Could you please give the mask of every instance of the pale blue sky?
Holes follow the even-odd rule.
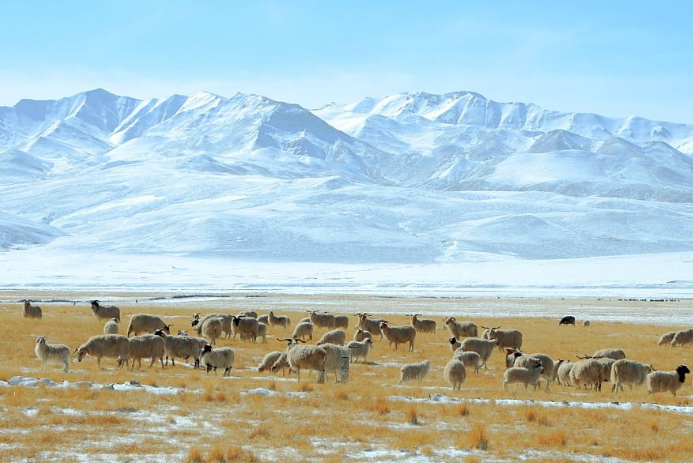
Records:
[[[256,93],[314,108],[331,101],[350,102],[365,96],[379,96],[406,91],[444,92],[470,89],[497,101],[530,101],[551,109],[595,112],[612,116],[635,114],[650,118],[693,123],[693,2],[576,1],[572,2],[536,1],[483,2],[494,6],[450,1],[236,1],[42,1],[20,0],[0,7],[0,105],[12,105],[22,98],[57,98],[100,86],[116,93],[145,98],[206,90],[229,97],[236,92]]]

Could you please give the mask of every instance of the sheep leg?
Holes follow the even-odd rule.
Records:
[[[99,369],[104,369],[101,366],[101,357],[99,356],[97,356],[97,364]]]

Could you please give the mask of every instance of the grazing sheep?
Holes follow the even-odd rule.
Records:
[[[559,322],[559,326],[562,325],[570,325],[575,326],[575,323],[576,321],[574,316],[564,316]]]
[[[119,308],[115,306],[102,306],[98,300],[92,300],[91,303],[91,309],[94,314],[98,320],[109,320],[115,318],[120,322],[121,317]]]
[[[130,352],[129,354],[130,345],[127,337],[120,335],[97,335],[91,337],[86,343],[76,349],[74,353],[76,353],[78,362],[81,362],[85,355],[88,354],[97,358],[98,367],[101,368],[101,361],[102,357],[121,358],[126,367],[129,365]]]
[[[476,337],[478,333],[478,328],[476,324],[469,322],[457,322],[455,317],[450,317],[445,320],[445,324],[447,327],[451,335],[458,339],[465,337]]]
[[[246,311],[238,314],[239,317],[248,317],[258,319],[258,315],[257,312],[253,311]]]
[[[322,348],[318,346],[308,345],[298,345],[303,341],[291,339],[282,339],[278,341],[288,341],[286,353],[290,369],[297,372],[297,381],[300,381],[300,371],[303,369],[318,371],[317,383],[324,383],[325,379],[325,373],[327,357],[327,352]]]
[[[262,361],[258,367],[258,372],[262,372],[269,371],[281,356],[282,352],[278,351],[274,351],[265,355]]]
[[[496,339],[498,342],[498,346],[499,350],[506,349],[514,349],[519,351],[522,347],[523,337],[522,333],[518,330],[499,330],[500,326],[499,327],[489,328],[489,334],[488,332],[489,339]]]
[[[601,384],[604,379],[602,375],[604,370],[602,364],[595,359],[588,358],[586,359],[582,359],[575,363],[572,367],[569,375],[571,384],[578,388],[585,386],[585,388],[589,388],[594,387],[596,391],[601,391]]]
[[[618,360],[626,358],[626,354],[624,350],[620,349],[612,348],[608,348],[606,349],[602,349],[595,352],[591,357],[596,359],[603,358],[610,358],[614,360]]]
[[[206,344],[201,351],[200,362],[203,367],[206,367],[207,375],[212,368],[216,374],[218,368],[223,368],[224,370],[223,376],[228,376],[232,368],[235,358],[235,354],[234,350],[228,347],[217,348],[213,350],[212,345]]]
[[[372,346],[372,339],[367,338],[360,342],[358,341],[352,341],[347,344],[347,346],[351,351],[351,355],[352,361],[356,362],[359,357],[363,358],[363,362],[365,362],[368,355]]]
[[[430,368],[430,360],[426,360],[421,362],[416,363],[406,364],[400,368],[401,375],[398,384],[408,381],[415,380],[422,382],[425,377],[428,373]]]
[[[327,354],[325,365],[325,375],[334,372],[335,374],[335,382],[342,382],[343,378],[341,375],[343,362],[343,358],[347,358],[349,363],[351,363],[351,348],[329,343],[327,343],[320,346]]]
[[[682,347],[688,344],[689,349],[693,343],[693,329],[684,330],[676,332],[670,343],[672,347],[680,346]]]
[[[503,379],[503,388],[507,390],[508,385],[514,383],[523,383],[526,390],[529,385],[533,385],[534,391],[538,387],[539,381],[544,369],[540,360],[533,358],[527,367],[513,367],[509,368],[504,372]]]
[[[267,327],[267,325],[263,323],[258,322],[258,328],[257,337],[262,338],[262,343],[266,343]]]
[[[589,327],[591,325],[590,320],[584,320],[583,322],[583,326],[585,327]]]
[[[241,337],[245,336],[249,339],[252,339],[254,343],[257,339],[259,327],[259,323],[256,319],[248,317],[240,317],[232,316],[232,326],[234,333],[234,339],[236,335],[240,333]]]
[[[202,322],[199,320],[193,320],[193,326],[199,335],[201,335],[213,345],[216,344],[216,340],[222,336],[223,330],[223,323],[221,319],[216,317],[210,317]]]
[[[69,347],[63,344],[48,344],[45,337],[41,336],[36,339],[35,353],[37,357],[41,362],[41,370],[45,369],[46,364],[51,363],[58,363],[63,365],[63,372],[67,373],[69,369],[69,365],[70,351]]]
[[[358,328],[356,328],[356,330],[354,334],[353,340],[356,341],[360,342],[366,339],[371,339],[372,341],[372,335],[369,331]]]
[[[415,314],[411,316],[411,325],[415,328],[417,332],[424,333],[436,333],[437,325],[435,321],[430,319],[421,319],[417,318],[422,314]]]
[[[105,323],[104,328],[104,334],[119,334],[119,326],[118,321],[116,318],[112,318],[111,320]]]
[[[374,335],[379,334],[380,336],[380,342],[384,338],[382,332],[380,328],[380,324],[386,320],[378,319],[368,318],[368,314],[360,313],[355,315],[358,317],[358,328],[369,332]]]
[[[309,340],[313,340],[313,333],[314,325],[309,322],[300,323],[296,325],[292,335],[294,339],[300,338],[305,341],[307,336]]]
[[[286,328],[291,325],[290,324],[290,318],[287,316],[275,316],[273,311],[269,311],[269,324],[272,326],[281,326],[285,328]]]
[[[335,344],[343,346],[346,340],[346,333],[340,329],[330,331],[326,332],[316,344],[320,346],[324,344],[329,343]]]
[[[466,368],[473,368],[475,373],[479,373],[481,362],[481,358],[477,352],[471,351],[467,352],[459,350],[454,353],[453,358],[458,360],[462,362]]]
[[[487,362],[491,356],[494,348],[497,344],[497,340],[488,340],[470,337],[461,342],[460,350],[468,352],[471,351],[478,353],[485,369],[487,368]]]
[[[506,349],[507,354],[506,361],[506,365],[509,367],[528,367],[536,360],[540,361],[543,369],[541,376],[546,382],[546,386],[545,390],[548,392],[555,376],[555,363],[553,359],[547,355],[542,353],[526,354],[514,349]]]
[[[269,315],[264,315],[257,317],[257,319],[258,323],[264,323],[264,324],[269,326]]]
[[[341,328],[348,329],[349,323],[349,317],[345,315],[335,315],[334,320],[335,320],[334,325],[335,328]]]
[[[461,384],[465,382],[466,376],[466,368],[463,362],[454,358],[448,362],[445,368],[443,373],[444,379],[452,385],[453,391],[461,389]]]
[[[656,371],[649,374],[646,379],[649,393],[653,393],[669,391],[675,396],[677,391],[685,384],[685,375],[690,373],[690,371],[686,365],[679,365],[675,371]]]
[[[603,379],[603,382],[609,382],[611,377],[612,367],[616,360],[608,357],[600,358],[595,359],[600,365],[602,369],[601,375]]]
[[[288,362],[288,358],[286,352],[283,352],[279,358],[275,362],[271,367],[270,370],[272,373],[276,373],[280,368],[282,371],[282,376],[285,376],[285,370],[288,369],[291,373],[291,368]]]
[[[573,384],[570,378],[570,373],[574,364],[574,363],[567,361],[559,361],[561,362],[556,370],[556,379],[558,383],[564,386],[572,386]]]
[[[132,361],[131,369],[134,369],[135,360],[138,362],[138,368],[141,368],[141,358],[150,358],[151,362],[149,366],[151,368],[156,360],[159,359],[162,368],[164,368],[164,359],[165,351],[164,340],[160,336],[149,334],[145,335],[135,336],[129,339],[130,348],[130,357]]]
[[[222,322],[222,330],[225,338],[230,338],[233,333],[232,324],[232,318],[234,317],[228,314],[218,313],[209,314],[201,318],[199,312],[193,315],[193,319],[191,322],[191,326],[200,328],[209,318],[219,318]]]
[[[41,307],[30,304],[32,303],[28,300],[24,300],[23,313],[23,318],[35,318],[42,319],[42,311]]]
[[[172,336],[168,335],[162,330],[157,330],[154,334],[162,338],[164,342],[164,348],[167,364],[169,357],[175,367],[175,358],[183,358],[187,363],[189,358],[193,358],[195,367],[199,367],[200,353],[202,349],[207,343],[206,339],[184,336]]]
[[[669,332],[664,334],[659,338],[658,343],[659,346],[666,346],[670,345],[673,339],[677,332]]]
[[[460,348],[462,344],[454,337],[450,337],[449,340],[450,349],[453,354]]]
[[[653,370],[652,366],[648,364],[643,364],[636,361],[624,359],[616,360],[611,368],[611,374],[610,379],[612,383],[612,392],[623,391],[623,384],[628,384],[632,391],[633,385],[639,386],[645,383],[647,377]]]
[[[309,317],[312,324],[316,327],[321,328],[325,328],[334,329],[335,325],[335,319],[334,315],[326,313],[319,313],[315,311],[308,311]]]
[[[127,332],[127,338],[132,334],[136,336],[142,333],[152,333],[158,330],[162,330],[169,334],[170,334],[170,326],[165,323],[161,317],[147,314],[136,314],[131,316]]]
[[[383,322],[380,326],[382,334],[389,343],[390,349],[393,343],[397,351],[398,345],[399,344],[409,343],[409,351],[413,351],[414,347],[414,344],[417,332],[415,328],[409,325],[398,326],[390,327],[387,322]]]

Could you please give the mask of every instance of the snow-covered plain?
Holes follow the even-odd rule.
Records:
[[[0,288],[83,288],[216,289],[457,295],[463,290],[481,294],[512,294],[688,296],[693,288],[693,159],[693,126],[628,117],[616,120],[592,114],[560,113],[521,103],[497,103],[472,92],[402,94],[345,105],[332,104],[315,111],[259,96],[238,94],[228,99],[207,93],[143,101],[95,90],[54,101],[22,100],[12,108],[0,107],[0,252]]]

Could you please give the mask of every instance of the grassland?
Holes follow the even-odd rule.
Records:
[[[292,329],[270,328],[267,344],[225,339],[219,344],[235,348],[237,358],[231,378],[224,378],[182,365],[124,370],[108,359],[100,371],[92,357],[72,364],[69,374],[52,365],[42,372],[33,351],[37,335],[74,349],[103,328],[85,303],[41,303],[45,314],[41,321],[22,319],[20,304],[10,302],[26,295],[3,293],[0,306],[0,380],[6,381],[15,376],[46,377],[56,382],[109,384],[136,381],[145,385],[177,388],[176,394],[154,394],[136,387],[126,392],[107,388],[98,390],[88,385],[65,387],[0,386],[0,461],[169,461],[173,462],[274,461],[515,461],[520,454],[526,461],[692,461],[693,407],[689,408],[690,383],[678,395],[649,395],[644,388],[613,396],[607,384],[601,394],[554,385],[551,391],[502,391],[503,356],[496,352],[480,375],[469,374],[461,391],[454,393],[441,376],[450,355],[446,331],[418,335],[414,352],[390,349],[376,339],[369,363],[352,365],[349,384],[315,384],[315,379],[265,375],[254,370],[266,352],[284,348],[274,337],[288,337]],[[553,357],[568,359],[606,347],[624,348],[629,357],[653,364],[662,371],[683,363],[693,366],[693,350],[657,347],[659,334],[683,327],[632,323],[593,323],[591,327],[557,327],[557,319],[564,314],[580,315],[580,305],[600,304],[617,308],[633,302],[582,300],[506,301],[514,306],[526,303],[557,307],[555,318],[504,317],[502,309],[490,311],[487,317],[464,317],[471,301],[322,296],[233,297],[207,302],[147,300],[151,295],[97,294],[102,300],[122,296],[123,333],[130,315],[137,313],[157,313],[175,325],[174,329],[188,329],[192,312],[256,310],[264,314],[269,308],[291,317],[293,326],[311,307],[345,312],[389,312],[387,319],[395,324],[409,323],[403,313],[422,312],[440,314],[434,317],[442,327],[441,314],[450,314],[482,324],[523,330],[525,352],[543,352]],[[432,370],[422,384],[396,385],[402,364],[426,359],[432,362]],[[35,299],[84,299],[83,295],[40,293]],[[641,403],[657,403],[666,407],[646,408]],[[354,317],[347,337],[353,336]]]

